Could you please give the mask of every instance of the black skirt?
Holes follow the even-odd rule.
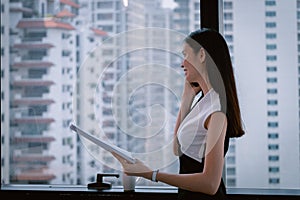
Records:
[[[218,190],[215,195],[210,195],[199,192],[193,192],[179,188],[178,191],[178,200],[205,200],[225,200],[227,199],[226,194],[226,189],[222,179],[219,187]],[[179,159],[180,163],[180,169],[179,173],[181,174],[198,173],[203,172],[204,164],[204,158],[201,163],[183,154],[184,155],[181,155]]]

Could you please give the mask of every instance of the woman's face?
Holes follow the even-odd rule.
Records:
[[[186,43],[184,43],[182,53],[184,57],[182,65],[185,75],[187,81],[191,83],[193,82],[197,82],[197,76],[198,78],[200,74],[196,66],[200,64],[199,63],[200,61],[198,56],[194,52],[190,45]]]

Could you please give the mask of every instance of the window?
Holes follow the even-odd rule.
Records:
[[[268,116],[278,116],[278,111],[268,111]]]
[[[233,20],[233,14],[228,12],[225,12],[224,15],[224,20]]]
[[[297,160],[295,164],[298,167],[291,167],[290,164],[282,166],[281,163],[282,159],[288,159],[289,155],[282,153],[285,145],[282,139],[289,143],[287,138],[283,139],[282,137],[291,137],[299,141],[299,133],[300,127],[299,110],[300,92],[298,79],[300,74],[299,66],[300,60],[299,52],[297,48],[299,43],[299,22],[298,15],[299,9],[296,8],[300,1],[293,1],[288,5],[281,5],[281,0],[267,0],[261,1],[259,6],[249,2],[234,0],[224,0],[223,30],[225,37],[228,33],[233,36],[233,40],[226,38],[229,43],[233,46],[234,50],[229,52],[234,56],[234,67],[237,77],[237,83],[240,93],[239,97],[243,99],[241,103],[247,106],[241,106],[242,114],[245,120],[245,125],[249,131],[248,134],[252,134],[253,140],[248,140],[244,143],[237,138],[234,143],[236,154],[235,165],[232,158],[226,159],[227,168],[235,167],[237,174],[248,174],[250,170],[244,169],[246,165],[239,167],[242,162],[237,155],[239,151],[247,152],[249,148],[256,152],[253,148],[254,145],[263,161],[255,161],[259,170],[256,171],[256,177],[247,176],[244,182],[239,180],[239,176],[228,175],[226,178],[226,184],[235,187],[250,187],[257,188],[258,179],[260,179],[264,188],[279,188],[287,184],[282,182],[288,175],[291,180],[300,180],[300,173],[296,172],[298,178],[294,178],[292,173],[287,174],[282,173],[291,170],[298,171],[299,165],[299,146],[298,142],[292,143],[297,147],[293,159]],[[288,16],[293,19],[290,26],[291,30],[296,30],[293,35],[294,40],[289,42],[281,36],[281,31],[278,25],[283,21],[289,21],[284,18]],[[283,59],[288,63],[292,58],[284,53],[288,48],[293,48],[295,55],[292,62],[294,67],[294,72],[289,72],[289,78],[282,79],[281,70],[287,72],[288,65],[282,63]],[[286,132],[285,127],[290,130],[290,124],[289,114],[284,114],[287,108],[291,108],[291,112],[294,113],[292,131]],[[247,85],[255,77],[260,77],[260,81],[255,81],[255,84],[259,85],[260,89]],[[247,58],[258,50],[259,48],[261,53],[253,54],[262,58],[251,59],[251,63]],[[292,99],[293,103],[288,105],[282,102],[281,99]],[[284,88],[290,91],[290,85],[294,85],[292,91],[289,95],[281,90]],[[233,32],[226,28],[228,23],[232,24]],[[254,22],[253,25],[245,24],[248,18]],[[258,26],[263,27],[260,32],[256,30]],[[258,139],[265,144],[258,145],[257,140]],[[251,160],[257,160],[257,156],[251,156]],[[251,8],[259,13],[248,12]],[[234,15],[229,13],[228,6]],[[256,97],[251,100],[246,97]],[[230,154],[230,157],[234,157],[235,154]],[[232,172],[228,169],[227,174]],[[252,180],[254,184],[249,184]],[[243,33],[239,36],[238,32]],[[289,9],[293,7],[292,11]],[[236,182],[232,183],[234,179]],[[262,96],[258,95],[259,92]],[[294,98],[290,95],[293,94]]]
[[[279,156],[275,155],[272,155],[268,157],[269,159],[269,161],[278,161],[279,160]]]
[[[279,172],[279,167],[269,167],[269,172],[270,172],[274,173]]]
[[[97,8],[99,9],[102,9],[113,8],[113,2],[109,1],[105,2],[106,1],[102,2],[98,2],[97,4]]]
[[[277,89],[275,88],[271,88],[273,89],[267,89],[267,94],[277,94]]]
[[[275,77],[268,77],[267,80],[268,83],[277,83],[277,78]]]
[[[233,8],[233,3],[230,1],[224,1],[224,10],[228,10]]]
[[[267,103],[269,105],[277,105],[278,103],[278,101],[276,100],[268,100]]]
[[[271,128],[277,128],[278,126],[278,122],[268,122],[268,127]]]
[[[266,22],[266,28],[275,28],[276,27],[276,23],[274,22]]]
[[[276,1],[274,0],[266,0],[265,3],[266,6],[275,6],[276,5]]]
[[[276,16],[276,12],[274,11],[267,11],[266,13],[266,17],[275,17]]]
[[[97,15],[97,19],[100,20],[112,20],[113,16],[113,13],[100,13]]]
[[[279,149],[279,145],[277,144],[269,144],[268,147],[269,150],[278,150]]]
[[[271,139],[278,139],[279,136],[278,133],[268,133],[268,138]]]
[[[277,45],[275,44],[267,44],[266,47],[267,50],[273,50],[277,49]],[[275,58],[267,57],[267,61],[268,59],[271,60],[277,60]]]
[[[75,17],[82,23],[73,24],[73,18],[63,18],[59,28],[17,28],[18,33],[7,39],[13,52],[2,56],[12,61],[8,72],[3,79],[10,78],[11,84],[10,91],[4,91],[11,98],[9,115],[1,114],[2,122],[10,126],[11,137],[23,137],[22,145],[10,144],[10,157],[2,158],[2,167],[10,166],[10,172],[2,176],[2,183],[27,184],[61,184],[65,185],[80,184],[84,185],[95,180],[95,172],[114,173],[114,160],[98,148],[88,146],[68,129],[69,122],[74,120],[97,136],[99,127],[103,128],[104,136],[121,147],[136,153],[150,152],[163,147],[172,136],[172,131],[178,108],[177,93],[159,85],[148,85],[147,80],[163,80],[175,87],[175,91],[181,91],[180,77],[176,76],[178,80],[173,79],[172,72],[180,66],[181,58],[177,53],[182,37],[200,25],[200,4],[196,1],[175,1],[166,9],[165,1],[130,1],[127,8],[122,0],[98,0],[84,1],[87,6],[81,6],[81,0],[78,0],[79,8],[71,7],[80,16],[79,9],[88,15]],[[244,142],[235,138],[231,140],[224,167],[224,182],[229,189],[245,188],[274,189],[289,188],[291,184],[287,180],[293,181],[299,179],[299,123],[299,85],[297,85],[299,77],[299,52],[292,53],[298,56],[292,59],[283,53],[285,49],[294,50],[298,42],[292,40],[299,37],[300,24],[295,17],[300,15],[291,0],[281,4],[274,0],[266,0],[259,4],[256,12],[248,12],[254,6],[252,1],[223,0],[223,21],[219,22],[233,59],[239,98],[247,135],[255,136]],[[161,125],[161,118],[166,114],[155,108],[156,104],[162,106],[168,112],[167,125],[162,130],[169,134],[151,140],[151,128],[155,129]],[[148,63],[173,67],[171,71],[149,71],[150,65],[145,72],[133,71],[136,66],[145,67]],[[32,162],[15,163],[12,158],[18,154],[30,157],[37,153],[43,156],[43,160],[31,160]],[[45,15],[51,14],[51,8],[58,12],[69,6],[62,3],[53,6],[54,1],[45,1]],[[155,125],[145,132],[149,138],[136,139],[136,135],[124,134],[125,132],[134,133],[152,123]],[[34,173],[34,177],[39,177],[43,171],[38,169],[48,169],[45,180],[25,180],[17,179]],[[289,19],[289,27],[294,31],[286,30],[292,36],[286,39],[279,28],[285,19]],[[133,32],[146,26],[150,27],[167,28],[170,32]],[[10,7],[9,2],[17,2],[24,7],[37,6],[25,1],[8,1],[0,3],[2,10]],[[34,7],[35,12],[26,14],[26,21],[33,20],[43,12],[38,7]],[[163,166],[161,170],[178,173],[178,166],[175,161],[169,165]],[[166,187],[161,183],[151,183],[141,180],[139,186]],[[255,162],[257,177],[251,176],[248,161]],[[285,151],[287,142],[294,148],[288,156]],[[121,179],[111,179],[113,186],[121,186]],[[15,141],[5,134],[2,141]],[[75,29],[70,31],[66,28],[65,24],[73,25]],[[244,23],[249,19],[256,21],[254,28],[251,23]],[[32,45],[24,46],[14,45],[22,42]],[[282,160],[289,160],[289,164],[281,163]],[[260,87],[254,87],[250,83],[257,83]],[[294,188],[299,189],[300,185],[294,184]],[[123,37],[122,33],[133,33]],[[134,87],[141,83],[147,83],[139,87]],[[40,142],[26,142],[31,139]],[[106,45],[104,49],[100,50],[101,45]],[[156,48],[137,48],[143,46]],[[259,159],[254,151],[260,153]],[[30,168],[35,170],[24,173]],[[61,18],[55,17],[56,23]],[[113,163],[107,167],[106,162]],[[257,31],[258,27],[266,27]],[[111,104],[117,104],[113,109]],[[22,148],[27,151],[17,151]],[[241,152],[248,158],[242,157]],[[21,168],[33,164],[28,168]],[[59,169],[50,167],[59,166]]]
[[[278,178],[270,178],[269,181],[270,184],[276,184],[280,183],[280,179]]]
[[[269,39],[276,39],[277,36],[276,33],[266,33],[266,38]]]

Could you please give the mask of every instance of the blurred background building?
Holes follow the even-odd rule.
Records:
[[[162,147],[171,141],[180,99],[174,93],[179,95],[182,89],[181,64],[182,58],[174,52],[180,52],[183,36],[200,27],[200,2],[196,0],[175,0],[170,8],[163,7],[162,2],[158,0],[149,1],[145,0],[6,0],[1,2],[1,178],[3,183],[48,184],[86,184],[96,179],[96,173],[120,173],[114,169],[118,164],[109,153],[83,140],[69,130],[69,123],[75,121],[79,126],[97,136],[105,138],[123,148],[133,152],[137,155],[160,150],[162,170],[178,172],[178,164],[176,160],[170,163],[167,152]],[[224,170],[224,176],[227,187],[252,188],[300,188],[299,72],[299,37],[300,1],[266,0],[223,0],[220,30],[228,44],[234,67],[246,134],[243,138],[231,140]],[[147,80],[163,81],[161,85],[147,82]],[[140,185],[153,185],[148,181],[140,181]],[[120,184],[120,179],[112,179],[116,185]],[[151,157],[146,157],[146,162],[152,162]],[[163,70],[162,66],[168,66],[170,70]],[[163,86],[172,86],[173,91]],[[174,77],[175,72],[180,75]]]

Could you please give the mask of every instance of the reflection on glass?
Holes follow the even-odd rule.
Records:
[[[84,129],[96,135],[100,134],[121,147],[136,153],[145,153],[161,150],[160,156],[170,160],[161,161],[162,169],[174,172],[178,171],[177,161],[168,156],[168,145],[172,138],[174,122],[178,109],[182,84],[180,49],[184,35],[200,27],[200,0],[143,0],[79,0],[65,1],[15,0],[1,2],[1,20],[1,34],[1,182],[21,184],[86,184],[95,180],[97,173],[120,172],[116,161],[111,155],[96,147],[85,142],[68,129],[70,122],[74,121]],[[227,188],[300,188],[299,157],[299,51],[298,47],[299,37],[299,0],[284,1],[276,0],[253,0],[248,2],[239,0],[223,0],[221,30],[228,44],[235,70],[243,118],[246,130],[246,136],[237,140],[232,139],[226,158],[224,174]],[[155,185],[151,182],[139,180],[138,185]],[[114,185],[121,185],[120,179],[110,178]],[[155,164],[153,158],[149,157],[147,162]]]

